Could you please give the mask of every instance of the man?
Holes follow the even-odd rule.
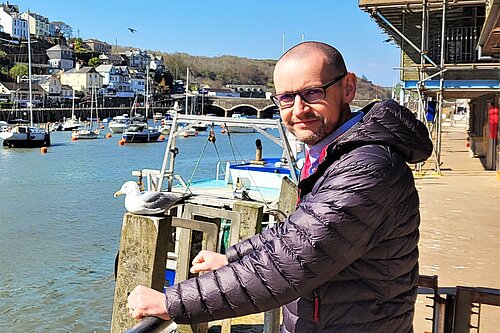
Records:
[[[134,318],[154,314],[166,319],[170,317],[179,323],[194,323],[264,311],[284,305],[282,332],[398,332],[411,332],[418,278],[419,198],[408,163],[422,162],[431,155],[432,144],[425,126],[408,110],[391,101],[370,104],[358,113],[351,113],[349,105],[356,93],[356,75],[348,72],[340,53],[329,45],[317,42],[304,42],[292,48],[279,59],[274,72],[275,93],[272,100],[279,106],[282,119],[288,130],[307,145],[307,156],[299,186],[300,196],[296,211],[284,222],[228,249],[226,256],[203,251],[193,260],[192,272],[209,271],[199,277],[188,280],[167,289],[166,300],[161,293],[139,286],[130,294],[128,306]]]

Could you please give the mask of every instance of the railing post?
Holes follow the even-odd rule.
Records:
[[[110,333],[117,333],[121,332],[137,323],[135,319],[131,318],[126,308],[128,294],[139,284],[152,288],[159,291],[163,291],[165,278],[165,268],[168,250],[173,250],[171,220],[171,216],[159,217],[135,215],[127,212],[123,218],[114,298],[111,328]]]
[[[189,274],[191,246],[191,232],[194,230],[203,232],[205,243],[204,249],[211,251],[216,251],[219,228],[217,224],[214,223],[174,217],[172,220],[172,226],[178,227],[179,237],[179,244],[180,244],[178,257],[175,281],[177,283],[187,279]],[[199,323],[201,324],[183,325],[178,325],[178,331],[182,333],[206,333],[208,329],[208,323]]]

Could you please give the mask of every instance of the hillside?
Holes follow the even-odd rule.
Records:
[[[194,56],[184,53],[167,53],[159,51],[149,51],[155,54],[163,57],[166,68],[172,75],[174,79],[180,79],[185,80],[186,76],[186,68],[190,68],[190,81],[200,84],[206,84],[214,88],[220,88],[227,84],[253,84],[266,86],[269,90],[273,89],[272,75],[276,60],[261,60],[225,55],[217,57],[212,57]],[[358,77],[358,82],[356,100],[364,100],[381,99],[390,97],[390,89],[376,85],[364,77]],[[122,52],[133,48],[129,47],[119,47],[113,47],[113,52]]]

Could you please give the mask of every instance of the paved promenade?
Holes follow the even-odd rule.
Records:
[[[439,275],[439,286],[462,286],[500,288],[500,182],[495,171],[485,171],[480,159],[471,157],[466,146],[467,135],[464,124],[459,123],[453,126],[446,122],[443,126],[442,143],[442,175],[437,177],[425,176],[415,179],[421,199],[420,273],[427,275]],[[500,324],[500,309],[483,307],[481,325],[481,332],[496,332]],[[429,326],[423,325],[422,314],[429,316],[429,312],[422,306],[421,299],[417,307],[417,318],[415,322],[415,332],[430,331]],[[427,163],[429,167],[433,167],[435,163]]]

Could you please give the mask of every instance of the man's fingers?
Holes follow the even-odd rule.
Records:
[[[197,273],[201,272],[208,271],[210,270],[207,265],[206,263],[200,263],[196,264],[193,264],[191,268],[190,267],[190,272],[193,273]]]

